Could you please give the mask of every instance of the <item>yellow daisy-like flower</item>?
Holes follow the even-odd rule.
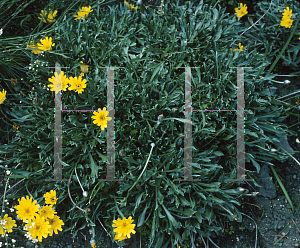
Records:
[[[118,220],[114,220],[113,222],[116,223],[111,226],[116,227],[116,229],[114,229],[115,234],[116,232],[116,237],[114,237],[118,239],[121,238],[125,236],[125,237],[130,238],[130,234],[132,233],[134,234],[136,233],[134,229],[135,225],[136,224],[130,224],[134,221],[130,215],[128,219],[127,220],[124,216],[122,220],[121,221],[118,217]]]
[[[82,93],[86,87],[86,79],[83,79],[82,81],[82,75],[78,76],[80,77],[70,77],[68,81],[71,86],[70,85],[69,90],[75,90],[75,92]]]
[[[17,221],[13,220],[12,219],[10,216],[9,218],[7,214],[5,214],[3,218],[0,215],[0,221],[3,220],[5,220],[6,221],[4,225],[0,225],[0,235],[3,235],[7,233],[11,233],[13,231],[12,229],[13,227],[17,227],[16,222]]]
[[[292,16],[292,10],[289,10],[289,7],[286,7],[286,9],[284,9],[284,13],[282,14],[283,16],[283,18],[290,19]]]
[[[39,15],[42,16],[37,18],[39,19],[43,19],[43,22],[46,23],[46,18],[49,23],[56,21],[55,20],[54,18],[55,18],[57,14],[57,10],[56,9],[53,13],[53,11],[49,9],[49,12],[48,12],[45,10],[41,10],[41,14]]]
[[[90,118],[95,119],[93,122],[93,123],[99,125],[97,126],[101,126],[101,129],[104,130],[104,128],[107,128],[107,121],[111,121],[112,119],[112,117],[108,117],[106,116],[110,113],[107,111],[106,112],[106,107],[104,107],[102,111],[101,108],[98,108],[98,112],[94,112],[93,114],[95,114]]]
[[[3,103],[6,99],[6,93],[8,92],[3,89],[2,93],[0,90],[0,104],[4,104]]]
[[[18,199],[19,203],[20,204],[14,207],[14,208],[18,210],[16,213],[17,213],[18,217],[24,221],[27,220],[32,220],[39,210],[40,205],[35,203],[37,203],[37,201],[36,200],[32,201],[32,198],[28,196],[26,196],[26,200],[23,196],[20,201],[20,199]]]
[[[88,73],[88,65],[80,65],[81,71],[83,73]],[[80,61],[81,64],[84,62]]]
[[[39,242],[42,242],[42,237],[47,238],[48,234],[49,234],[49,230],[51,227],[46,219],[38,215],[37,214],[34,219],[24,226],[27,226],[27,230],[31,235],[33,239],[38,238]]]
[[[36,50],[34,49],[39,49],[38,46],[39,45],[34,45],[34,44],[31,40],[31,44],[27,46],[30,48],[34,50],[30,51],[35,54],[43,53],[41,52],[43,51]]]
[[[18,132],[19,126],[14,124],[13,127],[16,132]]]
[[[54,209],[53,210],[51,205],[49,206],[43,206],[39,211],[39,215],[44,218],[46,219],[49,218],[53,218],[56,213]]]
[[[50,51],[51,47],[55,45],[55,43],[52,43],[52,37],[48,38],[47,36],[45,39],[41,39],[40,42],[42,42],[37,44],[38,48],[39,49],[45,51]]]
[[[53,218],[48,218],[48,221],[51,227],[50,226],[49,232],[49,236],[52,236],[54,231],[55,234],[58,234],[57,230],[62,231],[62,230],[61,226],[65,224],[64,223],[62,220],[60,220],[59,216],[55,215],[54,216]]]
[[[243,7],[243,5],[244,4],[240,3],[240,10],[239,8],[235,8],[235,10],[237,17],[240,17],[238,18],[242,17],[248,13],[247,11],[247,7],[245,3]]]
[[[92,248],[96,248],[96,243],[92,243],[91,246]]]
[[[48,87],[52,88],[49,90],[54,91],[57,93],[61,90],[65,91],[67,90],[69,86],[68,85],[68,79],[65,74],[64,76],[64,71],[61,71],[59,77],[57,72],[53,73],[56,74],[47,80],[53,84],[49,84]]]
[[[124,0],[124,4],[126,4],[127,5],[129,10],[133,10],[133,11],[137,9],[138,7],[139,6],[134,7],[134,5],[130,4],[125,0]]]
[[[280,24],[280,26],[283,26],[287,28],[291,28],[292,24],[294,20],[288,19],[283,19]]]
[[[73,16],[78,18],[74,19],[76,20],[80,20],[78,19],[82,18],[84,19],[88,17],[89,13],[93,11],[92,9],[91,11],[91,6],[87,7],[83,7],[78,10],[80,11],[76,13],[78,14]]]
[[[52,205],[56,204],[57,200],[56,195],[56,191],[54,190],[50,190],[52,191],[45,193],[47,194],[42,195],[45,197],[45,203],[51,205]]]

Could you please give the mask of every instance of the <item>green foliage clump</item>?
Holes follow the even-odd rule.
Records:
[[[112,233],[111,221],[123,215],[134,219],[137,228],[141,227],[141,233],[150,234],[151,244],[155,243],[156,247],[165,247],[171,243],[172,247],[183,237],[187,237],[192,233],[199,237],[209,237],[212,232],[220,232],[222,218],[242,222],[238,198],[247,193],[237,190],[242,181],[229,181],[236,178],[236,112],[227,110],[236,110],[237,69],[232,67],[253,67],[244,71],[245,107],[245,156],[246,166],[251,164],[258,172],[262,163],[272,165],[273,160],[281,160],[285,155],[269,152],[274,142],[286,132],[293,133],[280,123],[283,107],[266,88],[266,81],[272,84],[273,74],[266,75],[265,68],[279,52],[290,31],[283,29],[278,30],[283,4],[275,5],[276,14],[268,14],[261,24],[240,36],[263,12],[264,1],[253,16],[240,22],[234,15],[227,13],[218,4],[215,8],[202,2],[183,6],[165,4],[163,14],[152,11],[144,6],[132,13],[124,3],[102,12],[98,3],[91,4],[93,11],[87,19],[75,21],[73,16],[77,10],[75,6],[58,19],[46,32],[39,31],[36,38],[52,37],[55,46],[50,51],[36,55],[24,46],[24,52],[31,57],[31,64],[42,62],[53,67],[57,61],[68,78],[80,75],[80,60],[89,66],[89,72],[83,76],[88,83],[83,93],[62,91],[62,108],[86,110],[107,107],[107,70],[99,67],[124,67],[114,69],[115,149],[116,172],[114,177],[125,181],[97,181],[106,177],[106,130],[102,131],[93,122],[90,112],[62,113],[62,129],[63,149],[62,174],[64,179],[71,179],[71,183],[60,181],[46,182],[45,179],[53,178],[54,150],[54,93],[48,90],[48,78],[52,77],[54,69],[43,66],[28,70],[28,77],[21,83],[1,110],[4,115],[19,125],[20,129],[11,143],[0,148],[6,148],[5,152],[17,151],[6,164],[14,167],[13,172],[16,176],[26,178],[36,200],[43,196],[39,193],[52,189],[57,189],[65,224],[70,231],[79,219],[95,222],[100,215],[103,219],[106,227]],[[192,112],[193,158],[192,162],[193,178],[201,181],[184,181],[184,153],[185,69],[177,67],[197,67],[192,69],[192,109],[225,109],[221,112]],[[77,206],[92,209],[88,215],[75,208],[70,209],[72,202],[67,194],[68,190]],[[239,41],[244,47],[243,51],[229,50],[236,47]],[[89,194],[88,198],[83,197],[79,182]],[[290,64],[296,66],[296,58],[288,56]],[[150,143],[156,144],[152,152]],[[88,224],[84,221],[80,229]],[[293,5],[295,12],[300,8]]]

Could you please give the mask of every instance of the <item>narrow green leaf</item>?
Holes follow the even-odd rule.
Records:
[[[137,227],[139,227],[144,223],[146,210],[147,210],[148,206],[146,206],[142,213],[139,217],[137,225]]]
[[[98,168],[93,159],[91,155],[89,149],[88,152],[90,159],[91,165],[90,163],[91,173],[91,177],[96,177],[96,176],[98,173]]]

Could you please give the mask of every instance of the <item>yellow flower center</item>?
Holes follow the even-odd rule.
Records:
[[[104,120],[106,118],[104,116],[100,116],[100,120]]]

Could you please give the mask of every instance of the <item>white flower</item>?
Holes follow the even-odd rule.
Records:
[[[27,230],[27,226],[25,226],[24,225],[23,230]]]
[[[28,231],[25,235],[27,239],[28,238],[30,241],[32,238],[32,237],[30,233]]]
[[[299,143],[300,143],[299,139],[297,137],[296,142]]]
[[[7,221],[5,219],[0,221],[0,225],[5,225],[5,224]]]
[[[7,176],[8,175],[11,173],[8,169],[6,172]]]
[[[32,228],[35,224],[35,222],[32,222]]]
[[[4,34],[3,33],[3,29],[0,29],[0,35]],[[0,245],[0,247],[1,247],[1,246]]]
[[[14,243],[17,241],[13,239],[11,240],[13,244]]]
[[[0,247],[2,247],[2,242],[0,242]]]
[[[9,210],[12,212],[14,212],[14,209],[12,208]]]

